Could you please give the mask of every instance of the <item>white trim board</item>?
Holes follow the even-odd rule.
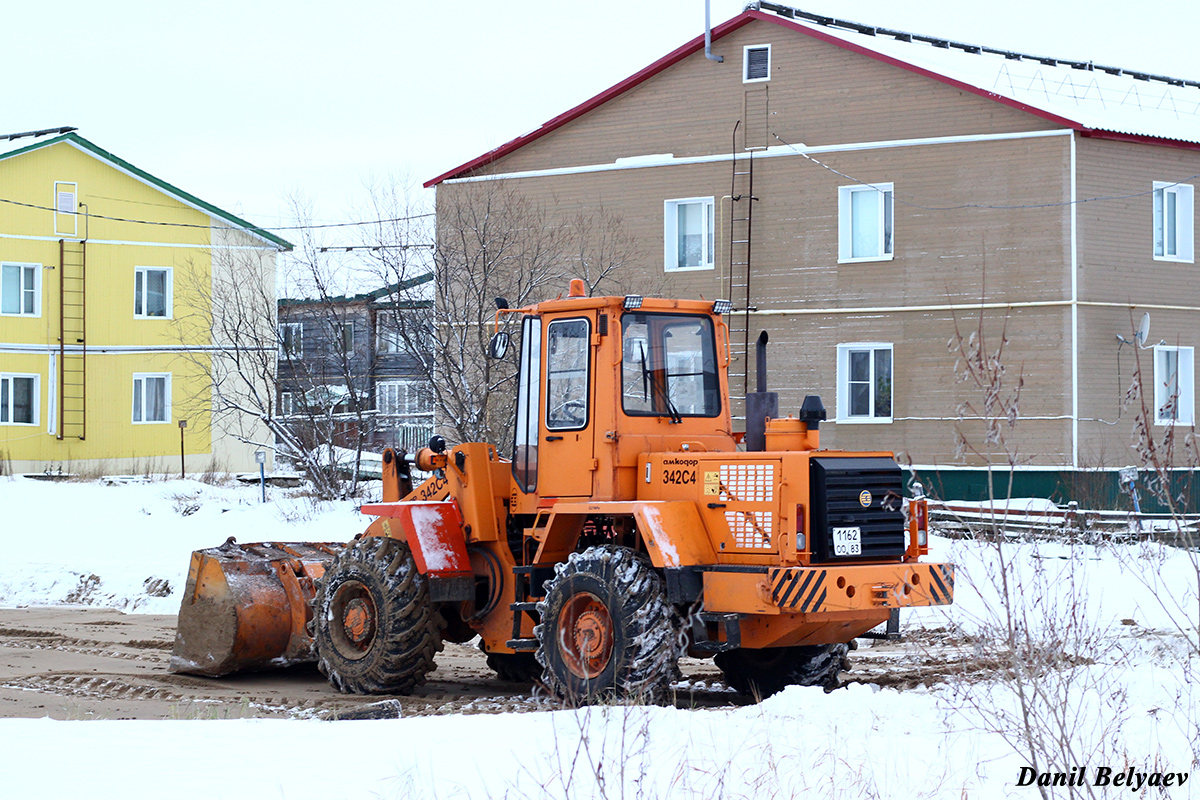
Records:
[[[790,145],[778,145],[755,151],[754,159],[811,155],[945,144],[955,144],[1072,136],[1075,132],[1070,129],[996,134],[985,134],[852,143],[814,147],[808,147],[802,144]],[[728,162],[734,157],[730,153],[678,158],[669,153],[621,158],[612,163],[532,170],[449,179],[443,183],[452,184],[534,177],[548,177],[631,169]]]

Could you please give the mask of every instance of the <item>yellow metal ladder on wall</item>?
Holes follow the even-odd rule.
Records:
[[[58,414],[57,437],[60,441],[69,438],[86,439],[86,240],[60,240],[59,289],[60,323],[58,365]]]

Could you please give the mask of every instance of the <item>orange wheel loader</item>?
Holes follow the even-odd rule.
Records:
[[[728,303],[627,297],[588,297],[577,280],[566,297],[512,310],[499,300],[497,316],[515,314],[520,326],[515,430],[510,459],[486,442],[447,447],[439,436],[413,457],[385,451],[383,501],[361,507],[375,521],[350,543],[227,545],[194,553],[181,611],[171,669],[208,675],[314,660],[339,691],[407,694],[426,679],[444,642],[478,640],[490,666],[505,680],[538,680],[567,701],[584,703],[612,697],[665,700],[681,655],[712,656],[733,689],[762,698],[792,684],[835,686],[849,646],[900,608],[951,603],[955,567],[919,560],[927,551],[926,502],[903,499],[903,473],[890,452],[821,450],[818,425],[826,416],[818,397],[807,397],[798,415],[780,418],[764,386],[763,336],[760,340],[760,391],[747,396],[747,445],[739,449],[730,414]],[[509,334],[498,330],[489,347],[492,358],[508,358]],[[410,465],[433,475],[413,488]]]

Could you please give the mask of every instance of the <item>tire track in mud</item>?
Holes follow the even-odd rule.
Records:
[[[114,611],[51,608],[0,610],[0,716],[36,716],[161,719],[176,718],[286,717],[343,720],[474,714],[526,713],[564,708],[541,687],[500,681],[475,646],[446,644],[427,683],[408,696],[363,696],[338,693],[313,666],[214,678],[170,673],[167,668],[174,635],[175,617],[127,615]],[[852,656],[852,669],[841,675],[842,685],[861,683],[902,690],[960,679],[986,679],[999,666],[985,658],[973,642],[938,631],[917,630],[898,641],[864,643]],[[681,710],[735,708],[753,702],[730,691],[712,661],[688,658],[681,661],[681,679],[672,684],[673,705]]]

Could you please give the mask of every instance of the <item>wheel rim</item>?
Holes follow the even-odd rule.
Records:
[[[595,595],[585,592],[574,595],[566,604],[559,615],[557,628],[559,647],[565,664],[572,674],[583,679],[595,679],[603,673],[611,658],[614,640],[612,618],[606,605]]]
[[[369,650],[374,641],[377,628],[377,612],[373,597],[365,585],[357,581],[347,581],[339,586],[335,592],[330,610],[330,628],[331,638],[338,650],[344,657],[352,659],[362,658]]]

